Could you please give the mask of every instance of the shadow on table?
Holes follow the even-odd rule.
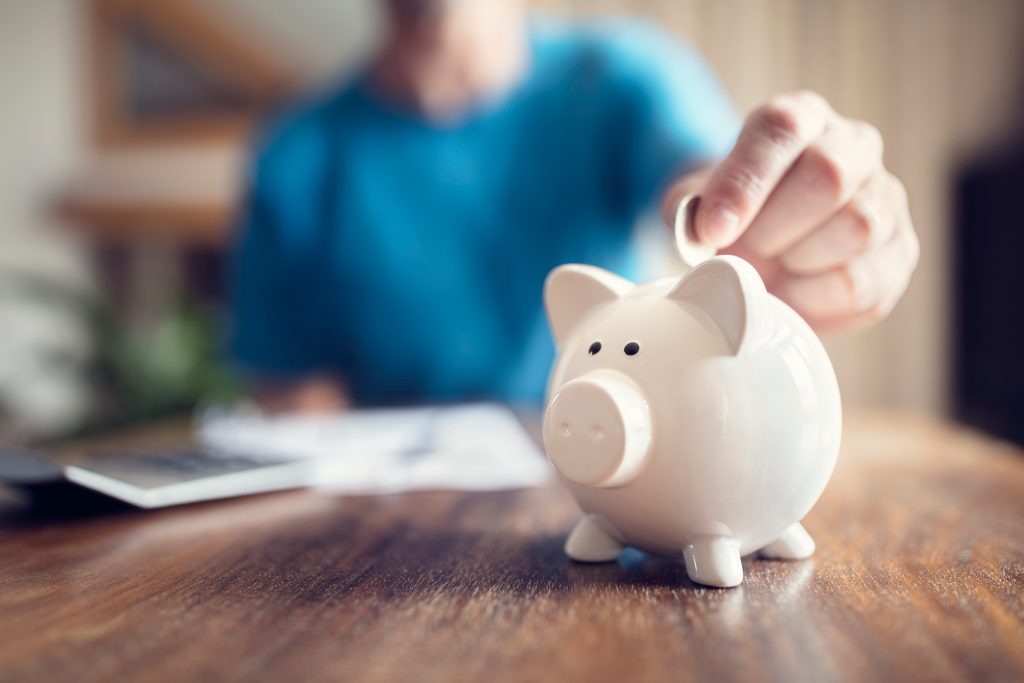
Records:
[[[614,562],[589,564],[574,562],[564,555],[562,545],[565,540],[561,537],[537,539],[537,549],[547,554],[551,565],[556,566],[573,588],[585,589],[613,588],[620,591],[625,588],[644,589],[690,589],[715,592],[734,593],[736,589],[716,589],[693,583],[688,577],[681,556],[677,558],[650,554],[630,547]],[[813,560],[801,562],[766,562],[749,555],[743,561],[746,585],[753,583],[758,584],[768,579],[778,588],[787,588],[790,593],[801,589],[808,581],[813,573]]]
[[[18,527],[43,522],[91,519],[113,515],[139,513],[138,508],[113,498],[67,482],[52,482],[43,484],[15,488],[7,487],[0,491],[0,527]]]

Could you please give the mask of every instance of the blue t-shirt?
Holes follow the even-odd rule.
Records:
[[[643,213],[654,207],[665,184],[692,165],[723,155],[734,140],[739,124],[726,98],[699,56],[647,23],[619,22],[570,26],[535,23],[530,27],[531,66],[523,81],[502,100],[480,108],[454,127],[428,123],[381,102],[361,76],[334,93],[291,110],[270,127],[257,152],[233,265],[234,356],[244,369],[273,378],[323,372],[342,377],[358,404],[491,398],[526,403],[540,400],[554,351],[541,304],[544,278],[553,267],[568,262],[594,264],[628,275],[632,227]]]

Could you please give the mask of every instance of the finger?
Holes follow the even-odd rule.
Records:
[[[842,209],[780,256],[780,262],[792,274],[813,274],[837,267],[875,246],[889,241],[905,206],[905,194],[900,183],[886,171],[874,175]]]
[[[746,229],[780,179],[808,145],[824,131],[828,120],[833,114],[824,99],[814,93],[802,92],[797,94],[778,97],[749,116],[734,148],[715,170],[704,190],[696,218],[697,234],[703,241],[719,248],[730,244]]]
[[[837,316],[821,319],[807,319],[808,324],[814,329],[817,334],[823,337],[834,335],[868,326],[879,321],[884,316],[877,311],[869,310],[864,312]]]
[[[782,278],[773,285],[773,293],[796,310],[814,326],[825,325],[829,322],[844,318],[869,314],[876,319],[886,316],[905,290],[918,258],[918,242],[908,222],[897,231],[889,242],[872,249],[845,265],[814,275],[792,275]]]
[[[777,256],[813,231],[850,200],[872,175],[882,168],[882,139],[877,129],[865,123],[835,120],[822,135],[808,146],[781,180],[743,236],[743,240],[755,251],[769,258]]]

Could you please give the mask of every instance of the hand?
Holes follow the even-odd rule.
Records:
[[[287,381],[265,379],[253,387],[251,394],[260,409],[269,414],[293,413],[314,414],[323,414],[343,411],[350,407],[350,401],[344,385],[336,379],[324,376],[316,375]]]
[[[822,97],[809,91],[780,96],[753,112],[746,121],[733,151],[719,164],[684,177],[666,194],[663,209],[670,226],[679,201],[689,193],[700,194],[694,225],[699,240],[750,261],[758,269],[770,291],[793,307],[820,333],[861,326],[885,317],[903,294],[918,260],[919,244],[912,225],[904,186],[883,165],[881,136],[873,126],[839,116]]]

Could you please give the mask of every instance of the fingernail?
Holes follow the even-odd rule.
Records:
[[[704,221],[700,226],[703,240],[713,246],[720,247],[728,245],[732,240],[738,228],[739,217],[730,207],[722,203],[717,203],[707,213]]]

